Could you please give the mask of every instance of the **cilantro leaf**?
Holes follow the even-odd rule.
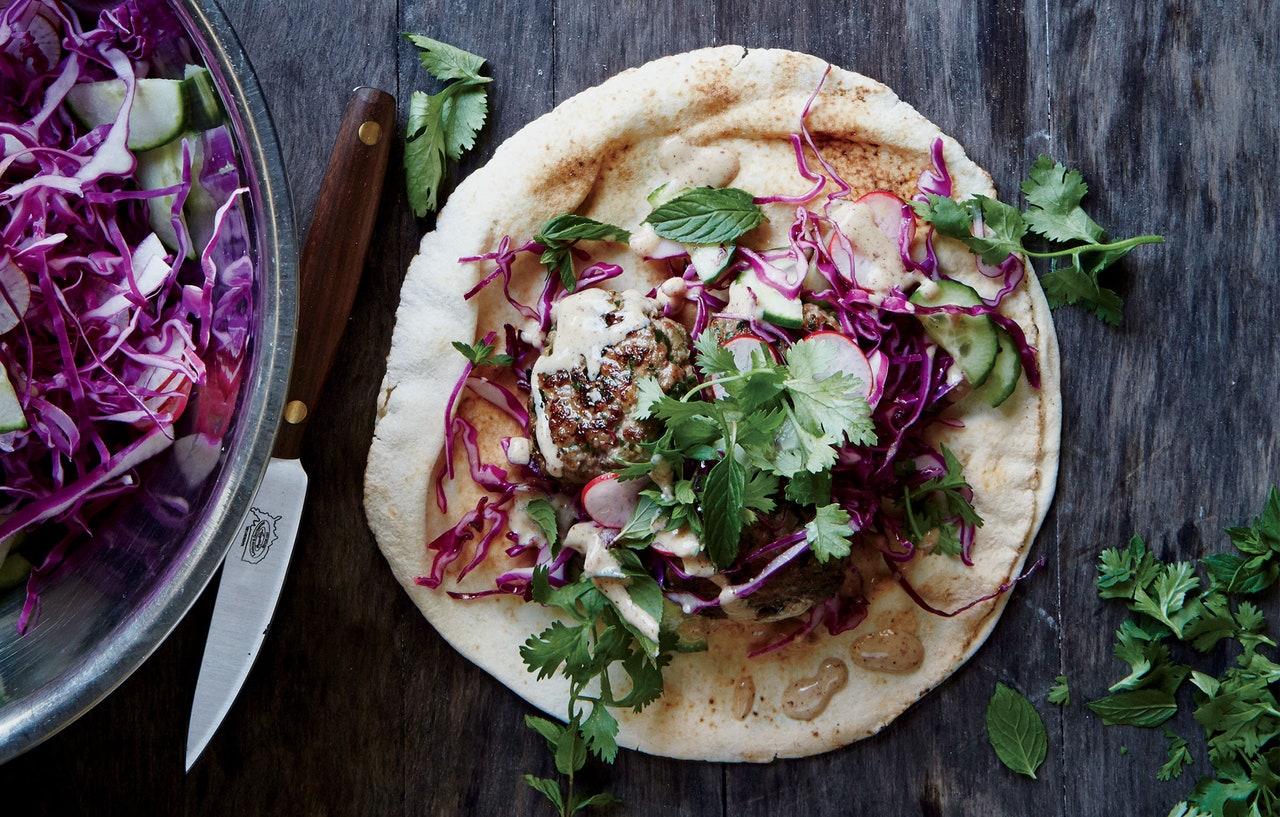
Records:
[[[486,85],[492,80],[479,74],[485,62],[483,58],[422,35],[405,33],[404,37],[420,50],[419,57],[423,66],[434,78],[448,84],[436,95],[416,90],[410,97],[404,161],[409,201],[415,215],[421,217],[437,209],[440,188],[443,182],[447,160],[455,161],[474,146],[476,136],[487,120],[488,108]]]
[[[687,244],[709,245],[730,243],[760,224],[764,217],[763,212],[750,193],[736,188],[709,188],[703,187],[690,190],[658,206],[645,218],[644,223],[652,225],[656,233],[663,238]]]
[[[1030,170],[1029,179],[1021,185],[1029,208],[1025,216],[1026,225],[1034,232],[1056,242],[1082,241],[1088,243],[1105,242],[1105,231],[1079,206],[1089,189],[1079,172],[1068,168],[1041,155]]]
[[[1047,732],[1042,719],[1031,703],[1022,695],[1002,683],[997,682],[995,691],[986,709],[986,723],[989,741],[1002,763],[1015,772],[1036,779],[1035,772],[1047,757]]]
[[[851,540],[854,532],[850,525],[850,515],[836,504],[830,504],[817,508],[814,519],[805,525],[806,540],[811,550],[821,564],[832,558],[843,558],[851,553]]]
[[[420,50],[419,59],[424,68],[435,78],[443,81],[459,80],[484,81],[479,72],[485,63],[484,59],[454,46],[420,34],[404,33],[404,37]]]
[[[1041,283],[1051,307],[1079,304],[1107,323],[1120,323],[1123,303],[1118,294],[1100,284],[1100,274],[1139,245],[1164,242],[1162,236],[1150,235],[1109,243],[1104,230],[1083,210],[1081,203],[1088,190],[1081,174],[1043,156],[1030,169],[1029,177],[1021,186],[1029,208],[1024,212],[985,196],[975,196],[963,202],[931,194],[926,202],[912,203],[919,218],[932,224],[939,234],[961,241],[987,264],[999,264],[1012,254],[1052,260],[1051,269],[1041,274]],[[1029,232],[1051,245],[1046,251],[1031,251],[1024,242]]]
[[[973,507],[969,498],[973,490],[963,476],[963,464],[946,446],[941,446],[945,472],[915,487],[908,485],[904,491],[903,504],[909,538],[915,544],[922,545],[929,541],[931,531],[938,531],[934,551],[956,556],[962,550],[958,532],[961,525],[981,526],[984,522]]]

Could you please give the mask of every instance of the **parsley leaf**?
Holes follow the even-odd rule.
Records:
[[[512,366],[515,360],[511,355],[503,354],[495,354],[496,345],[483,339],[471,345],[456,341],[452,342],[453,347],[475,366],[487,365],[504,366]]]
[[[959,525],[966,524],[982,527],[983,521],[970,503],[971,487],[963,477],[963,466],[957,457],[945,446],[941,446],[945,470],[943,474],[914,487],[908,486],[904,492],[903,503],[907,527],[906,532],[913,543],[921,545],[928,541],[930,532],[938,531],[934,551],[950,555],[958,555],[962,548],[959,536]]]
[[[438,198],[447,160],[457,161],[464,152],[473,148],[476,136],[486,120],[488,112],[486,85],[493,80],[478,73],[486,62],[483,58],[423,35],[405,33],[404,37],[420,50],[420,62],[433,77],[448,84],[436,95],[415,90],[410,99],[404,160],[409,201],[415,215],[421,218],[438,208]]]
[[[1170,812],[1171,817],[1211,817],[1272,813],[1280,798],[1280,703],[1276,697],[1280,665],[1259,650],[1276,644],[1267,634],[1262,609],[1247,599],[1231,610],[1232,596],[1260,593],[1274,582],[1272,558],[1280,544],[1280,493],[1273,487],[1262,512],[1250,525],[1225,530],[1238,553],[1215,554],[1200,561],[1211,582],[1203,586],[1191,562],[1165,562],[1154,557],[1136,535],[1125,549],[1105,550],[1099,562],[1097,583],[1101,597],[1124,600],[1137,617],[1123,623],[1117,635],[1116,656],[1130,665],[1130,675],[1110,687],[1114,694],[1088,704],[1106,723],[1158,727],[1177,712],[1176,692],[1188,677],[1194,690],[1193,718],[1202,727],[1213,773],[1200,779],[1193,790]],[[1233,665],[1217,676],[1174,661],[1171,648],[1184,645],[1202,653],[1213,650],[1225,641],[1238,651]],[[1163,781],[1177,777],[1193,759],[1187,741],[1166,727],[1167,759],[1155,775]]]
[[[1167,727],[1164,727],[1164,734],[1169,743],[1167,750],[1167,760],[1160,768],[1156,775],[1158,780],[1167,781],[1180,776],[1185,766],[1189,765],[1192,761],[1187,741],[1179,736]]]
[[[1107,323],[1119,324],[1123,304],[1117,293],[1099,284],[1099,274],[1139,245],[1164,242],[1162,236],[1150,235],[1109,243],[1104,230],[1083,210],[1081,203],[1088,190],[1081,174],[1041,155],[1021,187],[1029,207],[1025,212],[980,194],[962,202],[931,194],[926,202],[913,202],[917,216],[932,224],[940,234],[960,241],[989,264],[999,264],[1012,254],[1051,260],[1052,267],[1041,275],[1041,283],[1051,306],[1081,304]],[[1029,232],[1043,239],[1052,247],[1044,251],[1032,251],[1024,243]],[[975,235],[974,225],[980,221],[984,228]]]
[[[763,212],[750,193],[736,188],[709,188],[703,187],[690,190],[658,206],[645,218],[644,223],[652,225],[656,233],[663,238],[687,244],[708,245],[731,243],[763,221]]]
[[[1002,683],[997,682],[995,691],[986,709],[986,723],[989,741],[1002,763],[1015,772],[1036,779],[1035,772],[1047,757],[1047,732],[1042,719],[1033,706],[1025,697]]]
[[[1049,703],[1061,706],[1070,706],[1070,694],[1067,677],[1064,675],[1060,675],[1055,678],[1056,683],[1051,687],[1047,697]]]

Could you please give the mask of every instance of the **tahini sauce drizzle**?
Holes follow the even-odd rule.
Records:
[[[913,633],[899,629],[886,628],[877,632],[867,634],[857,639],[850,647],[852,659],[855,664],[872,671],[898,674],[911,673],[920,666],[924,658],[924,647],[919,638]]]
[[[786,716],[796,720],[807,721],[814,719],[823,712],[833,696],[847,684],[848,670],[844,662],[835,658],[826,658],[814,676],[799,679],[791,684],[784,692],[781,703],[781,710]]]
[[[660,148],[659,164],[678,188],[685,186],[696,187],[724,187],[731,183],[738,174],[740,167],[739,157],[731,151],[722,148],[695,146],[676,135],[664,140]]]

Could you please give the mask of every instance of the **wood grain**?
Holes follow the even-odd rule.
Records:
[[[385,87],[399,98],[401,126],[410,93],[438,90],[398,31],[418,31],[487,56],[494,80],[490,121],[473,154],[452,174],[448,187],[489,156],[501,140],[566,97],[646,59],[699,46],[728,43],[801,49],[882,80],[962,143],[1010,198],[1034,157],[1045,152],[1081,169],[1093,186],[1090,208],[1115,235],[1164,232],[1167,245],[1137,250],[1113,279],[1128,300],[1122,327],[1108,328],[1076,309],[1055,312],[1064,360],[1064,448],[1057,500],[1035,548],[1047,566],[1017,590],[995,635],[967,666],[874,739],[820,757],[761,766],[679,763],[628,752],[586,783],[608,787],[627,802],[613,813],[637,817],[797,815],[1163,815],[1207,768],[1190,718],[1174,721],[1202,760],[1179,781],[1156,782],[1165,742],[1158,731],[1103,727],[1083,706],[1123,673],[1110,648],[1122,610],[1099,602],[1092,582],[1098,552],[1141,532],[1161,556],[1197,557],[1226,546],[1220,529],[1253,516],[1280,469],[1276,421],[1280,356],[1274,328],[1280,285],[1277,243],[1280,9],[1264,0],[1212,5],[1181,2],[998,2],[682,0],[597,4],[570,0],[256,3],[228,0],[224,4],[258,71],[283,144],[300,227],[309,224],[329,146],[349,90],[360,83]],[[377,393],[405,269],[424,228],[407,210],[396,144],[370,253],[347,333],[301,454],[313,482],[292,571],[259,662],[225,724],[189,776],[182,776],[181,749],[211,601],[207,596],[136,676],[64,733],[0,769],[6,814],[489,815],[549,813],[518,775],[552,773],[549,754],[521,722],[529,707],[451,650],[424,621],[392,579],[363,520],[361,483]],[[997,680],[1029,696],[1050,727],[1049,757],[1035,782],[1000,767],[984,737],[983,710]],[[1044,698],[1059,673],[1070,677],[1074,704],[1059,710]]]

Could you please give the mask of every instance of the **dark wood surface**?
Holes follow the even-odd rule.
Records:
[[[1044,152],[1081,169],[1092,185],[1091,210],[1116,235],[1163,232],[1167,245],[1137,251],[1117,279],[1128,302],[1124,326],[1111,329],[1075,309],[1056,312],[1063,357],[1064,443],[1057,499],[1034,549],[1048,565],[1017,591],[993,638],[953,678],[873,739],[819,757],[760,766],[681,763],[625,752],[600,781],[626,801],[625,815],[1164,815],[1207,768],[1203,759],[1179,781],[1156,783],[1165,743],[1159,732],[1104,726],[1081,705],[1123,674],[1110,645],[1123,611],[1099,602],[1092,584],[1097,553],[1142,532],[1160,555],[1193,558],[1228,546],[1220,530],[1254,515],[1280,472],[1278,276],[1280,5],[1261,0],[1210,4],[1172,0],[944,3],[933,0],[552,2],[224,0],[225,6],[259,74],[282,141],[301,231],[309,224],[325,163],[350,90],[360,83],[382,87],[399,97],[401,128],[410,92],[433,87],[398,32],[422,32],[489,57],[494,77],[490,123],[457,178],[489,156],[502,138],[573,93],[654,56],[728,42],[802,49],[883,81],[964,145],[1008,197],[1036,156]],[[397,142],[364,278],[334,370],[314,414],[302,458],[313,481],[292,570],[260,658],[233,710],[190,775],[182,773],[187,718],[212,602],[210,592],[137,674],[76,724],[0,770],[0,811],[6,814],[323,815],[489,815],[550,813],[519,780],[521,772],[553,773],[549,755],[521,721],[530,708],[446,646],[399,590],[375,546],[361,510],[362,474],[400,283],[423,229],[407,208]],[[982,714],[997,679],[1027,693],[1049,725],[1049,755],[1036,782],[1017,776],[998,764],[986,740]],[[1058,674],[1069,675],[1075,702],[1065,710],[1046,704],[1045,695]],[[1195,723],[1180,715],[1180,732],[1195,735]]]

